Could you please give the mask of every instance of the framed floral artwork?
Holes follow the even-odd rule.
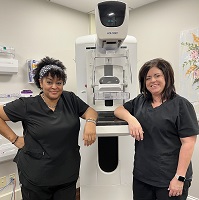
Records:
[[[198,116],[199,116],[199,28],[194,28],[196,29],[186,30],[181,32],[180,37],[180,74],[179,72],[180,78],[180,94],[186,98],[193,104]]]

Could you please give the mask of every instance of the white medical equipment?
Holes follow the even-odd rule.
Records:
[[[136,96],[137,92],[137,71],[136,67],[137,59],[137,40],[132,36],[127,35],[128,27],[128,9],[127,4],[119,1],[105,1],[98,4],[95,10],[96,28],[98,34],[84,36],[77,38],[75,51],[76,55],[77,83],[78,96],[86,102],[98,112],[97,133],[97,140],[92,146],[88,147],[81,146],[81,150],[80,187],[80,200],[132,200],[132,176],[134,149],[134,140],[129,134],[128,126],[126,122],[118,119],[114,116],[114,110],[128,100]],[[85,121],[81,121],[82,132]]]

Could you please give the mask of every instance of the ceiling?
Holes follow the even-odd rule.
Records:
[[[75,10],[77,10],[86,13],[94,13],[95,8],[97,4],[98,3],[104,1],[108,1],[106,0],[46,0],[48,1],[71,8]],[[131,10],[142,6],[153,2],[158,1],[159,0],[124,0],[122,1],[128,4],[129,10]]]

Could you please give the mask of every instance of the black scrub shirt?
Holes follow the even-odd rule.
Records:
[[[37,186],[51,186],[58,185],[77,180],[79,174],[80,158],[78,142],[78,139],[80,127],[80,122],[79,117],[82,116],[89,106],[73,93],[71,92],[64,91],[61,96],[57,104],[55,111],[50,110],[43,100],[40,95],[34,97],[20,98],[5,105],[4,111],[12,122],[22,121],[25,144],[23,148],[19,150],[17,155],[14,160],[17,164],[19,170],[28,181]]]
[[[132,100],[125,103],[124,106],[131,114],[137,118],[141,125],[143,129],[144,133],[144,141],[135,141],[135,147],[134,168],[133,173],[135,178],[141,181],[154,186],[159,187],[167,187],[172,179],[175,175],[178,163],[179,152],[181,147],[181,143],[180,138],[196,135],[199,133],[199,129],[195,112],[193,107],[191,103],[187,100],[181,96],[177,95],[171,100],[169,100],[160,105],[159,107],[153,108],[150,102],[146,100],[143,95],[139,95],[139,96]],[[191,180],[192,174],[191,162],[187,171],[186,178]]]

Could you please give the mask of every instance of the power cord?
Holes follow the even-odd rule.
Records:
[[[15,194],[16,184],[16,180],[14,178],[10,178],[10,181],[7,185],[0,189],[0,193],[2,191],[10,185],[13,185],[13,191],[12,189],[11,199],[9,200],[16,200]]]
[[[11,182],[13,185],[13,189],[11,197],[11,200],[15,200],[16,198],[15,192],[16,186],[16,179],[12,178],[10,178]]]

